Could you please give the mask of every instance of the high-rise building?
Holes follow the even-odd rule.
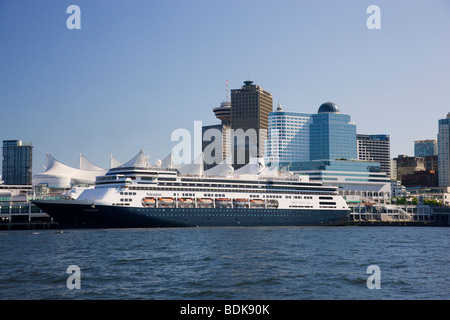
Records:
[[[390,177],[391,171],[390,146],[390,139],[389,135],[371,135],[357,134],[357,139],[358,159],[365,161],[372,161],[380,163],[380,171],[386,173],[388,178]]]
[[[253,84],[253,81],[245,81],[243,86],[239,89],[235,89],[231,90],[231,127],[233,134],[233,167],[237,169],[248,163],[251,157],[261,157],[265,156],[264,147],[267,137],[269,113],[273,111],[273,99],[272,94],[261,88],[260,86]]]
[[[221,120],[222,142],[222,159],[224,160],[231,156],[231,101],[225,101],[221,103],[220,107],[214,108],[213,111],[217,118]]]
[[[396,159],[391,159],[390,162],[390,168],[391,166],[390,175],[391,180],[397,180],[397,163]]]
[[[218,119],[221,120],[221,124],[205,126],[202,127],[202,150],[204,154],[204,170],[207,170],[215,166],[224,160],[231,157],[231,103],[228,99],[228,93],[227,96],[227,101],[223,101],[219,107],[213,108],[213,112]],[[215,141],[215,139],[219,139],[219,141]],[[217,151],[221,154],[216,154]]]
[[[4,184],[9,185],[32,185],[32,152],[33,146],[29,143],[24,143],[19,140],[3,140],[3,156],[2,179],[4,180]]]
[[[330,102],[322,104],[319,108],[318,113],[312,115],[312,121],[310,124],[310,160],[333,160],[340,159],[353,160],[357,159],[356,125],[350,121],[350,115],[341,114],[337,105]]]
[[[427,139],[429,140],[422,140],[414,141],[414,155],[415,157],[419,157],[432,156],[437,155],[437,140],[431,139]]]
[[[202,135],[203,139],[207,139],[202,141],[203,163],[203,170],[207,170],[215,166],[220,163],[223,159],[223,155],[218,153],[223,153],[223,126],[221,123],[216,125],[202,126]]]
[[[309,134],[311,118],[310,114],[290,112],[284,112],[280,104],[279,104],[276,112],[269,113],[269,122],[268,139],[266,147],[266,162],[284,162],[309,161]]]
[[[356,125],[350,122],[350,116],[340,113],[339,108],[333,103],[328,102],[321,105],[317,114],[309,114],[284,112],[280,106],[276,112],[272,112],[269,117],[269,129],[268,154],[266,158],[272,166],[276,166],[283,171],[289,171],[295,174],[308,175],[310,180],[338,186],[341,194],[350,197],[359,197],[366,200],[383,201],[390,197],[390,186],[389,172],[380,172],[380,161],[361,161],[357,159]]]
[[[450,186],[450,111],[447,115],[447,117],[438,121],[438,133],[437,137],[438,143],[438,167],[439,187],[446,187]]]

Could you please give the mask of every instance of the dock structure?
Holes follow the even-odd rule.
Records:
[[[444,207],[435,207],[415,205],[408,205],[404,206],[398,205],[392,205],[378,204],[374,205],[368,204],[361,204],[357,205],[350,205],[351,212],[349,218],[349,225],[371,226],[450,226],[450,208]]]
[[[10,204],[0,204],[0,230],[13,230],[32,229],[30,230],[39,229],[50,229],[58,227],[58,223],[54,221],[50,216],[31,203],[14,203]]]

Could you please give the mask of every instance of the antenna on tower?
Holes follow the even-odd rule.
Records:
[[[226,93],[227,91],[226,97],[226,101],[229,102],[229,90],[228,79],[226,82]]]
[[[283,111],[282,107],[278,99],[278,104],[277,111],[279,111],[279,112]]]

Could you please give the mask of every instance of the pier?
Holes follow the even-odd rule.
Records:
[[[415,205],[408,205],[404,206],[398,205],[386,205],[380,204],[374,205],[363,204],[359,205],[353,205],[349,206],[351,212],[349,218],[349,225],[358,226],[450,226],[450,208],[446,207],[435,207]]]
[[[21,203],[19,204],[15,203],[10,205],[0,204],[0,230],[24,230],[51,229],[58,228],[58,223],[53,221],[53,219],[47,214],[31,203]]]

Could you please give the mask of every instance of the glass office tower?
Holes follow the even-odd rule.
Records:
[[[269,136],[267,144],[266,159],[269,162],[288,162],[309,161],[309,151],[310,147],[309,140],[309,125],[311,121],[311,115],[309,114],[292,112],[284,112],[280,105],[275,112],[270,113],[269,118]]]
[[[422,140],[414,141],[414,155],[415,157],[419,157],[432,156],[437,155],[437,140],[431,139],[427,139],[429,140]]]
[[[268,159],[271,165],[277,166],[283,171],[289,171],[295,174],[307,175],[311,181],[319,181],[325,184],[338,186],[340,194],[346,197],[352,196],[369,201],[386,201],[390,196],[391,185],[388,173],[380,171],[380,162],[358,161],[356,125],[350,121],[350,116],[341,114],[338,107],[333,103],[328,102],[321,105],[317,114],[306,114],[287,112],[280,110],[269,115],[269,124]],[[382,142],[383,146],[389,145],[388,136],[378,135],[378,139],[382,136],[388,140]],[[385,152],[389,153],[388,147]]]
[[[439,187],[446,187],[450,186],[450,111],[447,115],[447,117],[438,121],[438,167],[438,171]]]
[[[337,105],[330,102],[328,102],[321,105],[317,114],[312,114],[312,121],[310,125],[310,160],[316,160],[357,159],[356,125],[350,122],[350,115],[341,114]]]
[[[9,185],[32,185],[32,151],[33,147],[30,143],[26,144],[19,140],[3,140],[3,156],[2,179],[4,180],[4,184]]]

